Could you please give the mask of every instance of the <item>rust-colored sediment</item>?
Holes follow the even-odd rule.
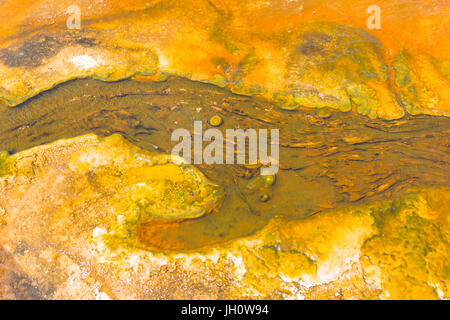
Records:
[[[449,1],[377,1],[381,11],[381,29],[369,30],[366,25],[370,1],[281,0],[169,1],[77,1],[81,11],[81,30],[67,30],[66,21],[71,1],[6,1],[0,2],[0,138],[0,202],[0,297],[8,299],[126,299],[257,299],[449,299],[449,200],[450,30]],[[258,166],[184,165],[168,156],[173,145],[169,135],[177,128],[192,129],[192,120],[203,120],[204,129],[214,126],[223,132],[230,128],[280,129],[280,171],[269,183],[260,176]]]
[[[410,3],[386,1],[378,4],[381,10],[382,26],[380,30],[369,30],[366,26],[368,1],[361,1],[356,5],[352,2],[253,1],[243,5],[239,2],[187,1],[134,2],[130,8],[122,2],[105,1],[95,4],[81,2],[82,26],[81,30],[68,30],[66,26],[65,1],[51,6],[45,2],[35,3],[25,8],[15,8],[12,2],[4,2],[3,19],[11,22],[2,27],[0,38],[3,48],[0,69],[7,79],[0,82],[0,96],[10,105],[14,106],[39,93],[69,79],[89,76],[111,82],[134,75],[154,76],[150,80],[161,79],[170,73],[229,88],[233,92],[249,95],[261,95],[280,104],[282,108],[313,107],[330,107],[346,111],[351,110],[375,118],[394,119],[402,117],[405,113],[447,115],[449,102],[448,67],[448,5],[445,1],[429,1]],[[417,93],[413,98],[403,94],[393,79],[398,69],[393,68],[393,60],[403,52],[409,53],[413,58],[403,67],[409,70],[412,83],[407,88]],[[323,63],[334,71],[334,75],[327,75]],[[306,66],[308,75],[298,76]],[[313,45],[316,49],[312,51],[301,49]],[[304,59],[313,63],[304,64]]]

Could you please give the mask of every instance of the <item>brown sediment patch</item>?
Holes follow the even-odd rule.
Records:
[[[4,299],[34,300],[39,299],[43,299],[44,296],[39,288],[33,280],[25,273],[21,269],[14,260],[14,256],[17,254],[22,254],[18,249],[12,254],[0,246],[0,296]]]
[[[333,40],[331,36],[325,33],[315,32],[311,32],[306,34],[303,41],[297,46],[297,50],[301,52],[302,54],[307,55],[312,55],[317,54],[324,55],[326,47],[330,45],[331,41]]]
[[[44,36],[42,37],[38,37],[26,41],[16,50],[8,48],[0,50],[0,59],[5,66],[12,67],[18,67],[22,66],[35,67],[39,66],[44,58],[48,58],[53,56],[61,49],[62,45],[59,41],[51,37]]]
[[[89,38],[81,34],[71,33],[56,36],[54,35],[36,35],[22,43],[16,44],[16,48],[4,48],[0,49],[0,60],[6,67],[20,67],[24,66],[29,67],[37,67],[41,65],[44,59],[48,59],[54,56],[65,46],[73,44],[78,44],[87,47],[92,47],[96,44],[95,39]]]

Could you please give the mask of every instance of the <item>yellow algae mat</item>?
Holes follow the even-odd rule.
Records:
[[[372,1],[278,0],[211,0],[81,1],[0,1],[0,237],[0,299],[450,299],[450,246],[449,242],[450,204],[450,5],[448,1]]]

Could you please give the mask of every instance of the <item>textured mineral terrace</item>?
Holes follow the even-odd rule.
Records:
[[[2,159],[1,166],[0,225],[2,237],[2,260],[1,295],[7,298],[208,298],[448,298],[449,258],[448,252],[449,212],[449,189],[443,187],[414,190],[402,197],[338,210],[331,210],[299,221],[276,218],[254,235],[192,252],[166,252],[146,246],[138,230],[148,223],[159,228],[174,220],[190,219],[209,212],[217,205],[221,195],[221,188],[210,183],[193,167],[177,165],[158,155],[152,155],[135,147],[117,135],[102,139],[94,135],[87,135],[34,148]]]
[[[342,11],[330,8],[321,1],[250,1],[247,5],[237,1],[135,1],[131,5],[112,0],[80,7],[83,14],[83,28],[68,31],[63,1],[56,4],[46,1],[27,7],[9,0],[2,4],[1,21],[9,21],[0,28],[1,49],[0,54],[0,97],[9,105],[14,106],[39,93],[68,80],[88,76],[107,81],[122,79],[135,75],[153,75],[156,80],[171,74],[178,74],[193,80],[211,83],[228,88],[232,92],[249,95],[257,94],[279,103],[282,108],[293,109],[303,106],[316,108],[329,107],[346,111],[353,110],[373,118],[395,119],[403,116],[405,112],[416,114],[448,115],[449,96],[448,23],[448,1],[426,1],[408,4],[385,1],[383,29],[371,34],[361,29],[366,15],[359,14],[359,20],[342,25]],[[345,2],[340,4],[364,12],[364,0],[359,6]]]
[[[0,221],[0,299],[450,299],[450,149],[450,3],[446,1],[377,1],[383,13],[381,30],[366,29],[366,10],[372,1],[279,0],[249,1],[228,0],[142,1],[79,1],[82,28],[69,31],[66,22],[71,1],[5,1],[0,1]],[[280,169],[276,176],[260,176],[259,165],[190,165],[171,155],[170,133],[179,128],[191,128],[194,119],[223,132],[228,128],[280,129]]]

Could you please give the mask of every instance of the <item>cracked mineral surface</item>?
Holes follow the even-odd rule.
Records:
[[[67,30],[67,1],[4,1],[0,3],[0,248],[0,299],[450,299],[449,227],[450,223],[450,107],[449,4],[445,1],[379,1],[383,17],[381,30],[367,30],[364,12],[372,1],[336,1],[332,7],[321,1],[219,1],[82,1],[81,29]],[[261,164],[187,164],[170,153],[175,144],[170,135],[181,127],[193,133],[193,121],[202,121],[204,129],[216,129],[225,137],[227,129],[279,129],[279,170],[275,176],[261,176]]]

